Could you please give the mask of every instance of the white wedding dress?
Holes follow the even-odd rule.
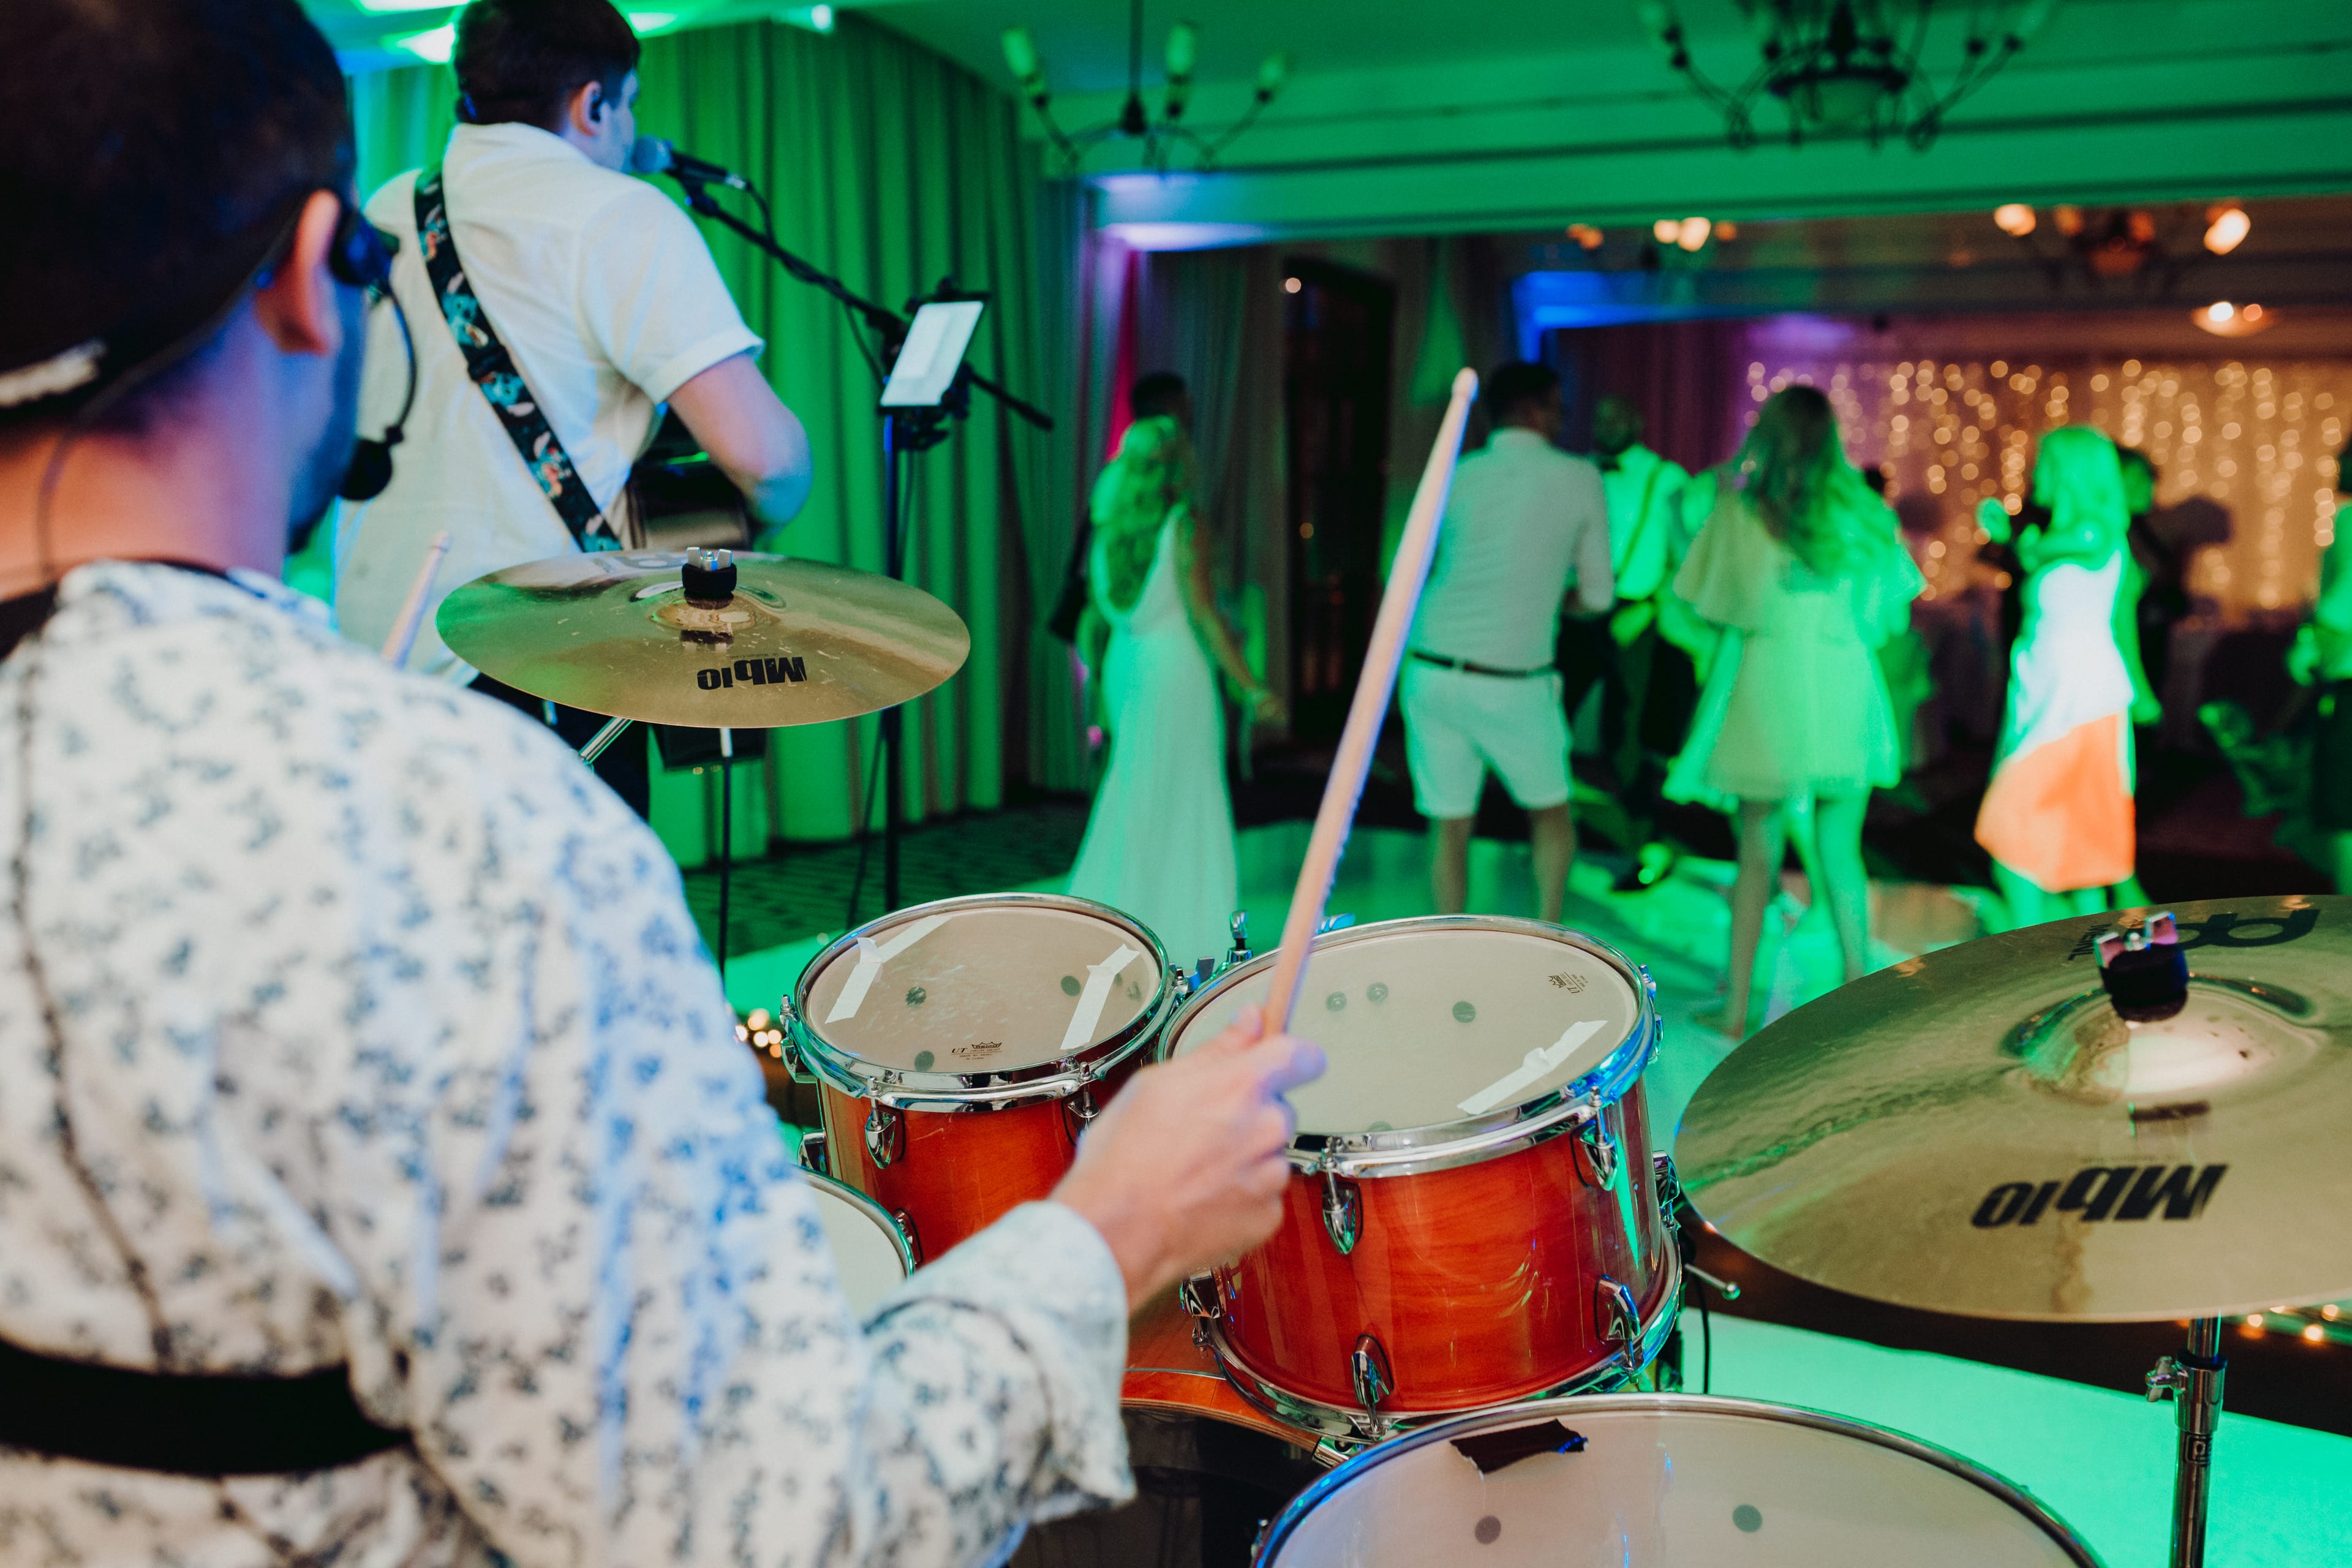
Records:
[[[1112,627],[1101,676],[1110,736],[1108,763],[1068,885],[1071,894],[1101,901],[1139,920],[1159,937],[1171,963],[1189,970],[1197,958],[1220,956],[1229,944],[1229,922],[1238,897],[1234,832],[1224,772],[1223,726],[1212,664],[1189,620],[1180,581],[1177,512],[1163,524],[1148,574],[1133,606],[1122,612],[1109,602],[1103,541],[1097,539],[1088,571],[1093,605]]]

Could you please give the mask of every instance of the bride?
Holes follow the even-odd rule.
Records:
[[[1151,929],[1179,967],[1223,952],[1238,895],[1234,826],[1224,769],[1224,731],[1210,659],[1238,687],[1260,721],[1280,720],[1280,700],[1251,673],[1234,634],[1215,606],[1203,526],[1192,508],[1193,454],[1177,421],[1162,416],[1135,422],[1093,489],[1094,543],[1088,563],[1089,604],[1078,643],[1101,681],[1110,756],[1069,881],[1069,892],[1121,909]]]

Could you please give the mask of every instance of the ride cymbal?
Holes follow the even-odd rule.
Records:
[[[1772,1266],[1826,1287],[1909,1307],[2003,1319],[2132,1321],[2210,1317],[2352,1295],[2352,1163],[2341,1156],[2352,1112],[2352,898],[2299,896],[2183,904],[2175,911],[2189,978],[2179,1011],[2159,1019],[2120,982],[2117,1001],[2103,986],[2097,937],[2148,920],[2148,911],[2054,921],[1914,958],[1847,985],[1781,1018],[1731,1053],[1698,1089],[1681,1123],[1675,1157],[1689,1200],[1725,1237]]]
[[[902,703],[936,688],[959,669],[971,650],[969,631],[953,610],[921,590],[876,574],[794,558],[738,552],[733,595],[722,605],[687,600],[680,585],[683,553],[624,552],[562,555],[489,574],[451,592],[436,618],[441,637],[459,658],[518,689],[589,712],[688,727],[765,729],[844,720]]]

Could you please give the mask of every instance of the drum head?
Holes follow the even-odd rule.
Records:
[[[894,1222],[869,1200],[824,1176],[803,1173],[815,1197],[818,1214],[833,1252],[844,1290],[856,1314],[862,1319],[908,1276],[902,1235]]]
[[[1140,925],[1104,907],[1073,900],[1009,895],[914,907],[877,921],[821,957],[803,984],[800,1009],[803,1028],[841,1055],[901,1072],[966,1074],[1013,1072],[1082,1054],[1125,1036],[1156,1005],[1166,983],[1166,963],[1157,942]]]
[[[1555,1401],[1458,1422],[1370,1452],[1330,1477],[1277,1526],[1264,1568],[1416,1568],[1439,1562],[1496,1568],[2096,1568],[2096,1560],[2058,1523],[1986,1473],[1897,1435],[1831,1417],[1739,1401],[1651,1397]],[[1485,1452],[1486,1473],[1456,1443],[1556,1423],[1583,1438],[1582,1449],[1510,1459],[1510,1445]]]
[[[1300,1133],[1335,1134],[1437,1126],[1526,1103],[1588,1074],[1627,1040],[1641,1013],[1633,978],[1608,958],[1533,922],[1402,921],[1351,930],[1318,941],[1303,977],[1292,1030],[1323,1046],[1330,1064],[1322,1079],[1289,1092]],[[1265,954],[1237,971],[1177,1023],[1170,1055],[1180,1055],[1215,1036],[1244,1005],[1262,1004],[1270,988],[1274,954]]]

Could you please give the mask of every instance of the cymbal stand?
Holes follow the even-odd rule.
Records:
[[[579,751],[580,760],[586,764],[593,765],[601,756],[635,721],[616,717],[609,720]]]
[[[734,753],[731,728],[721,727],[718,731],[720,752],[720,784],[721,807],[719,836],[719,879],[716,951],[716,963],[724,991],[729,945],[729,929],[731,876],[731,780]]]
[[[2152,1403],[2170,1398],[2176,1402],[2178,1444],[2170,1568],[2201,1568],[2204,1563],[2212,1448],[2223,1406],[2223,1385],[2227,1362],[2220,1355],[2220,1320],[2203,1317],[2191,1322],[2184,1354],[2161,1358],[2147,1377],[2147,1397]]]
[[[903,581],[903,529],[900,510],[899,459],[904,454],[924,450],[946,437],[944,416],[963,416],[971,385],[989,393],[1003,408],[1043,431],[1054,430],[1053,417],[967,365],[959,372],[950,407],[883,409],[885,551],[888,576]],[[909,325],[908,318],[855,293],[839,280],[779,245],[771,229],[755,226],[719,205],[704,179],[673,169],[693,211],[727,227],[781,266],[790,276],[831,296],[873,329],[883,342],[882,367],[894,362]],[[886,798],[884,886],[886,909],[899,908],[899,842],[904,813],[904,778],[901,759],[903,706],[881,710]],[[939,298],[963,297],[950,284],[942,283]],[[867,832],[867,824],[860,821],[858,833]]]

